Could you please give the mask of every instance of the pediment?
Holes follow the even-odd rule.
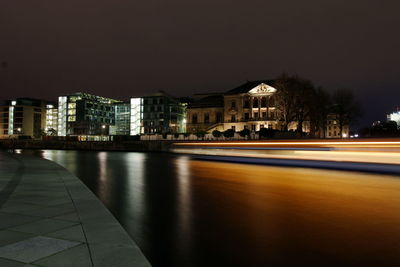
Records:
[[[276,92],[277,90],[275,88],[264,83],[262,83],[260,84],[249,91],[248,93],[252,95],[270,95]]]

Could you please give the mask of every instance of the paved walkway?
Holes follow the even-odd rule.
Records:
[[[135,266],[151,266],[140,250],[112,215],[85,185],[76,177],[60,166],[53,162],[31,156],[17,155],[0,151],[0,266]]]

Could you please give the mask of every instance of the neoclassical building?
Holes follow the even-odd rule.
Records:
[[[243,84],[238,87],[221,94],[208,95],[189,105],[187,111],[187,130],[192,132],[201,131],[205,131],[210,132],[216,129],[222,131],[229,129],[239,131],[246,128],[253,131],[258,131],[263,128],[281,129],[281,122],[277,119],[279,118],[275,103],[274,95],[277,90],[271,86],[274,82],[273,80],[262,80],[260,81],[250,81]],[[308,123],[304,123],[304,131],[309,131]],[[295,124],[289,125],[289,129],[295,129]]]

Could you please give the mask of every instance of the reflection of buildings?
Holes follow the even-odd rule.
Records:
[[[387,115],[387,120],[390,121],[395,121],[397,123],[397,127],[400,127],[400,109],[397,110],[397,111]]]
[[[169,132],[174,133],[181,133],[186,131],[186,103],[181,102],[180,100],[169,95],[164,92],[160,92],[155,94],[138,98],[131,98],[131,135],[155,133],[165,133]]]
[[[75,135],[109,135],[109,127],[115,124],[115,109],[114,104],[121,102],[119,101],[103,97],[82,93],[77,93],[59,97],[58,108],[58,136]]]
[[[281,125],[278,119],[277,111],[275,105],[274,96],[276,89],[269,85],[274,81],[256,81],[248,82],[223,94],[219,94],[209,95],[189,105],[188,110],[188,123],[187,127],[189,131],[211,131],[215,129],[222,130],[232,129],[238,131],[246,128],[253,131],[258,131],[262,128],[280,129]]]
[[[6,101],[4,105],[0,107],[0,137],[2,138],[22,136],[29,136],[32,138],[40,138],[45,127],[46,121],[46,106],[47,102],[43,100],[28,98],[18,98],[15,100]]]

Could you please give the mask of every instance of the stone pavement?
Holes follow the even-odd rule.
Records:
[[[60,166],[53,162],[31,156],[19,155],[0,151],[0,266],[125,266],[151,266],[140,250],[112,215],[85,185],[76,177]]]

